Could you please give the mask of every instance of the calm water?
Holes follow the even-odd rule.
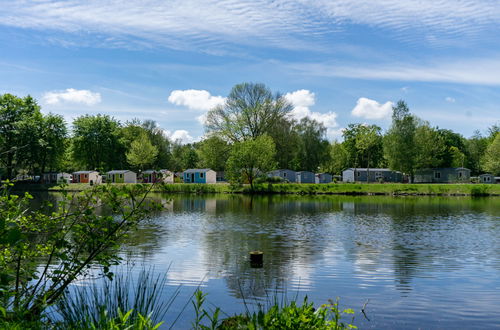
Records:
[[[123,257],[136,264],[153,265],[157,271],[164,271],[169,267],[166,294],[182,284],[181,293],[167,318],[167,324],[177,317],[185,303],[199,284],[208,295],[208,301],[230,315],[245,310],[244,300],[251,305],[275,295],[301,298],[306,294],[317,306],[339,296],[342,307],[351,307],[357,311],[354,323],[362,329],[485,329],[500,328],[500,199],[496,198],[378,197],[353,197],[243,196],[221,195],[213,196],[157,196],[165,202],[166,210],[131,235],[123,250]],[[256,249],[264,251],[264,267],[260,269],[250,268],[248,252]],[[188,306],[174,328],[187,328],[193,318],[192,307]],[[360,311],[366,301],[366,318]]]

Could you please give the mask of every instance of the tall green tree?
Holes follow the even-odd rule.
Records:
[[[435,128],[430,127],[428,123],[425,122],[416,128],[415,135],[416,154],[415,161],[415,169],[442,167],[444,162],[443,157],[447,151],[447,147],[442,137]]]
[[[203,168],[208,168],[212,169],[216,171],[224,171],[231,147],[227,142],[219,137],[215,136],[211,136],[198,144],[199,166]]]
[[[110,116],[98,114],[94,116],[88,115],[81,116],[75,119],[73,123],[73,136],[72,143],[73,159],[83,168],[90,170],[96,169],[103,171],[125,167],[125,149],[120,140],[120,123]]]
[[[20,98],[11,94],[4,94],[0,96],[0,160],[5,170],[5,176],[9,179],[13,177],[16,164],[23,163],[24,158],[23,154],[30,145],[26,143],[26,136],[30,136],[27,127],[31,127],[28,122],[35,116],[40,117],[40,108],[37,104],[35,99],[30,96]]]
[[[379,126],[373,125],[365,125],[361,127],[360,132],[356,137],[355,145],[357,149],[361,155],[363,160],[366,164],[367,171],[369,172],[369,168],[373,166],[378,163],[378,159],[381,154],[382,146],[382,141],[381,130]],[[367,178],[368,182],[370,177],[368,174]]]
[[[162,169],[166,169],[170,167],[172,157],[171,152],[171,142],[165,133],[158,125],[155,121],[151,120],[144,120],[141,125],[146,131],[153,146],[157,147],[158,153],[155,161],[153,165],[156,168]]]
[[[158,154],[158,149],[154,146],[152,144],[147,134],[143,132],[132,142],[129,149],[126,154],[127,161],[133,168],[138,170],[142,169],[144,170],[152,166],[154,163]]]
[[[349,124],[347,128],[343,131],[344,140],[343,145],[344,149],[348,156],[348,167],[363,167],[367,168],[371,166],[379,166],[383,160],[383,147],[380,127],[373,125],[367,125],[357,123],[359,124]]]
[[[337,141],[333,141],[329,148],[330,156],[330,160],[321,166],[321,170],[325,172],[330,173],[337,175],[341,175],[343,171],[349,167],[349,157],[348,153],[345,149],[344,144]]]
[[[254,181],[258,176],[275,168],[276,163],[274,159],[276,151],[274,142],[271,137],[264,135],[253,139],[240,142],[234,144],[229,156],[227,163],[227,176],[231,182],[240,182],[248,181],[252,190],[254,186]]]
[[[466,140],[465,142],[467,159],[467,163],[466,167],[471,169],[471,175],[477,175],[481,174],[482,170],[481,161],[483,157],[488,146],[488,138],[481,135],[480,131],[476,131],[473,136]]]
[[[438,129],[438,134],[440,135],[446,146],[446,152],[442,155],[443,160],[442,165],[444,167],[459,167],[463,165],[465,161],[465,152],[466,154],[465,140],[463,136],[459,134],[448,129]]]
[[[318,170],[319,166],[329,158],[329,143],[326,137],[326,129],[323,124],[306,117],[301,120],[296,126],[295,129],[297,132],[299,142],[297,148],[297,167],[294,169],[301,170],[312,171],[314,172]]]
[[[240,142],[249,139],[254,139],[265,134],[271,134],[274,124],[286,119],[288,114],[293,108],[291,104],[281,94],[273,94],[270,89],[263,84],[249,83],[242,83],[234,86],[228,96],[224,104],[211,109],[207,114],[206,127],[209,132],[217,133],[223,138],[232,142]]]
[[[487,148],[483,160],[483,167],[484,171],[491,173],[495,175],[500,175],[500,134],[497,133],[494,139],[491,144]]]
[[[400,100],[393,108],[392,124],[385,137],[384,138],[384,153],[390,168],[410,175],[413,181],[416,162],[416,154],[415,133],[417,125],[417,120],[410,112],[408,107],[404,101]]]

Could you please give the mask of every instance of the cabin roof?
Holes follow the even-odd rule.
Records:
[[[212,170],[208,168],[206,169],[188,169],[183,172],[185,173],[190,173],[205,172],[212,171]]]
[[[124,174],[128,172],[135,173],[129,170],[113,170],[108,172],[106,173],[109,174]]]

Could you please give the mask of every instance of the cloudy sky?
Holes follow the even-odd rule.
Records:
[[[455,130],[467,137],[500,121],[500,7],[497,0],[251,0],[151,0],[131,1],[113,0],[59,1],[37,0],[0,0],[0,93],[11,93],[20,96],[30,94],[38,99],[44,112],[63,114],[68,122],[81,114],[109,114],[122,121],[134,118],[155,120],[175,138],[191,141],[203,135],[203,119],[208,109],[222,102],[234,84],[242,82],[261,82],[284,94],[295,106],[292,115],[297,118],[308,116],[324,123],[331,139],[338,138],[343,127],[354,122],[373,123],[388,128],[392,104],[404,98],[412,112],[436,126]]]

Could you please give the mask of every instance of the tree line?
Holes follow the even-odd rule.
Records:
[[[210,168],[217,171],[225,171],[230,179],[237,181],[244,177],[251,182],[260,173],[276,168],[283,168],[340,174],[345,169],[351,167],[388,167],[413,176],[416,169],[434,167],[469,167],[474,175],[486,172],[500,175],[500,127],[494,124],[484,135],[477,131],[470,139],[450,130],[433,127],[427,122],[413,115],[404,101],[400,101],[393,107],[392,124],[386,132],[376,125],[350,124],[343,132],[343,142],[329,142],[326,136],[326,127],[321,123],[309,118],[294,120],[291,115],[294,106],[279,93],[273,93],[265,84],[243,83],[234,86],[223,104],[208,111],[205,125],[206,133],[202,141],[186,144],[171,140],[155,121],[134,119],[123,123],[108,115],[82,115],[73,121],[70,130],[61,115],[42,114],[36,100],[30,96],[20,97],[9,94],[0,95],[0,173],[3,178],[12,178],[19,174],[39,174],[50,171],[98,170],[125,169],[139,170],[151,168],[181,171],[190,168]]]

